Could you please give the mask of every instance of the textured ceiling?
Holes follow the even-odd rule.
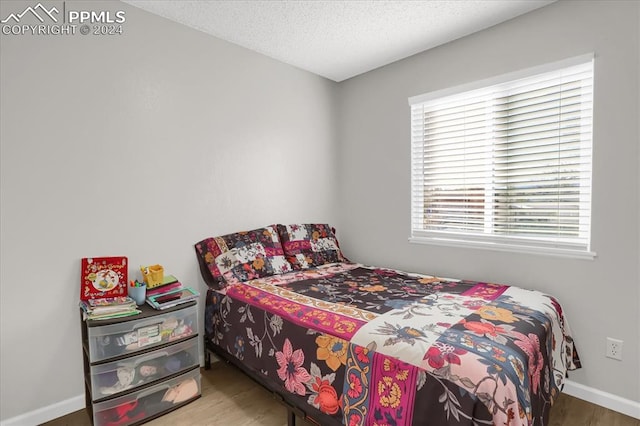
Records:
[[[214,1],[146,0],[123,0],[124,2],[292,65],[336,81],[341,81],[414,54],[497,24],[551,3],[556,0],[460,0],[390,1],[380,0],[338,1],[218,0]]]

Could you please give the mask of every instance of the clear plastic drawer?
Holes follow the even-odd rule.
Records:
[[[198,329],[197,318],[197,308],[195,304],[186,308],[148,317],[108,325],[87,327],[89,354],[91,363],[133,353],[197,334]]]
[[[139,422],[179,407],[201,396],[200,370],[197,368],[186,373],[159,384],[130,393],[118,398],[112,399],[93,405],[93,420],[95,426],[105,426],[126,425]]]
[[[186,341],[121,360],[108,363],[90,366],[92,393],[92,400],[98,400],[171,376],[199,365],[198,348],[198,339],[194,337]]]

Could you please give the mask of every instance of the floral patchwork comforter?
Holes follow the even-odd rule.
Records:
[[[208,342],[238,359],[255,374],[279,387],[300,406],[317,414],[322,424],[371,425],[547,425],[549,411],[562,386],[568,370],[580,367],[569,328],[560,305],[553,297],[534,291],[498,284],[446,279],[348,263],[337,263],[322,267],[267,277],[229,286],[224,294],[210,290],[207,297],[206,330]]]

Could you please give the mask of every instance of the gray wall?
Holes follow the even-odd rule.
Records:
[[[560,1],[505,23],[340,83],[338,125],[339,147],[338,179],[341,244],[347,256],[364,263],[388,266],[445,276],[505,283],[537,289],[557,296],[566,309],[584,368],[570,374],[570,380],[631,400],[640,401],[639,324],[639,180],[638,80],[639,76],[639,2]],[[410,244],[410,145],[408,97],[574,56],[595,52],[593,204],[592,248],[599,256],[592,261],[436,246]],[[624,340],[624,360],[620,362],[604,358],[606,335]]]
[[[335,83],[118,2],[67,2],[67,7],[89,10],[126,10],[126,19],[122,36],[0,36],[1,148],[1,278],[0,282],[1,346],[1,416],[3,420],[73,398],[84,393],[78,308],[80,259],[87,256],[128,255],[132,275],[140,264],[159,263],[185,283],[205,292],[192,245],[202,238],[278,222],[311,221],[334,222]],[[0,16],[21,11],[35,2],[2,2]]]

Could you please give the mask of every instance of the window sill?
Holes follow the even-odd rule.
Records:
[[[489,250],[505,252],[539,255],[587,260],[593,260],[598,255],[594,252],[581,250],[552,247],[535,247],[522,245],[491,242],[487,242],[464,240],[442,238],[430,237],[409,237],[409,243],[465,248]]]

